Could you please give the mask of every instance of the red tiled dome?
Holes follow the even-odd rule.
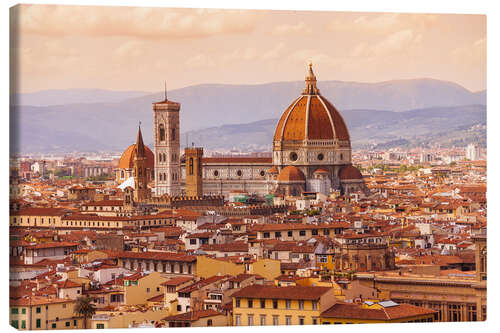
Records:
[[[315,173],[313,174],[322,174],[320,173],[326,174],[324,173],[329,174],[329,171],[323,168],[319,168],[313,172]]]
[[[288,166],[284,168],[283,168],[279,174],[277,178],[278,181],[288,182],[289,181],[305,181],[305,177],[301,170],[294,166]]]
[[[131,144],[125,151],[122,155],[119,161],[118,168],[121,169],[131,169],[133,168],[136,149],[135,150],[136,144]],[[145,147],[146,151],[147,163],[147,167],[152,170],[154,169],[154,155],[152,151],[146,146]]]
[[[310,66],[310,71],[306,79],[306,86],[301,96],[294,100],[282,115],[275,130],[274,141],[291,141],[314,140],[331,140],[335,139],[342,140],[350,140],[347,127],[339,111],[324,97],[320,95],[319,91],[316,87],[316,78]]]
[[[276,166],[272,166],[267,172],[270,174],[278,174],[279,172]]]
[[[352,165],[349,165],[344,167],[340,170],[339,177],[342,180],[352,180],[363,179],[363,177],[361,173],[357,168]]]

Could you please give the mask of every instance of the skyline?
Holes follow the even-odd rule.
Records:
[[[245,10],[224,10],[85,6],[21,5],[11,9],[11,31],[19,34],[19,44],[14,41],[11,56],[19,56],[19,73],[18,92],[31,92],[48,89],[90,88],[116,90],[161,91],[166,79],[169,90],[205,83],[240,84],[254,84],[282,81],[295,81],[302,76],[306,64],[311,60],[321,75],[320,80],[375,82],[425,77],[454,82],[473,92],[486,89],[486,16],[459,14],[420,14]],[[335,43],[321,43],[332,39]]]

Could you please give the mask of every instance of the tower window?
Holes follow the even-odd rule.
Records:
[[[171,140],[175,140],[176,138],[176,132],[175,128],[172,128],[171,135],[171,137],[172,135]]]
[[[343,154],[341,152],[340,156],[340,160],[343,160]]]
[[[164,126],[165,125],[161,124],[160,123],[159,132],[160,141],[165,141],[165,131]]]
[[[193,175],[193,167],[194,161],[193,163],[193,159],[192,156],[189,160],[189,174],[192,175]]]

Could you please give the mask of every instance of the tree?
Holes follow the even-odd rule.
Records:
[[[88,328],[87,327],[87,319],[95,314],[96,310],[96,309],[93,303],[92,304],[92,299],[86,296],[83,296],[78,298],[74,307],[74,313],[79,315],[83,317],[84,321],[84,329]]]

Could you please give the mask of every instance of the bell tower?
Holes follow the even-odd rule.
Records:
[[[194,147],[192,148],[186,148],[184,149],[186,161],[186,195],[190,197],[203,197],[203,167],[202,163],[203,149],[204,148]]]
[[[146,201],[149,197],[149,193],[147,185],[149,180],[147,168],[147,162],[146,151],[143,140],[141,130],[139,126],[136,144],[135,148],[134,165],[134,173],[135,177],[134,186],[134,202],[142,202]]]
[[[174,196],[180,194],[180,180],[181,176],[180,163],[180,122],[179,118],[180,104],[167,99],[166,86],[165,87],[165,98],[162,102],[153,103],[154,129],[154,147],[155,169],[155,182],[156,196],[169,195]]]

